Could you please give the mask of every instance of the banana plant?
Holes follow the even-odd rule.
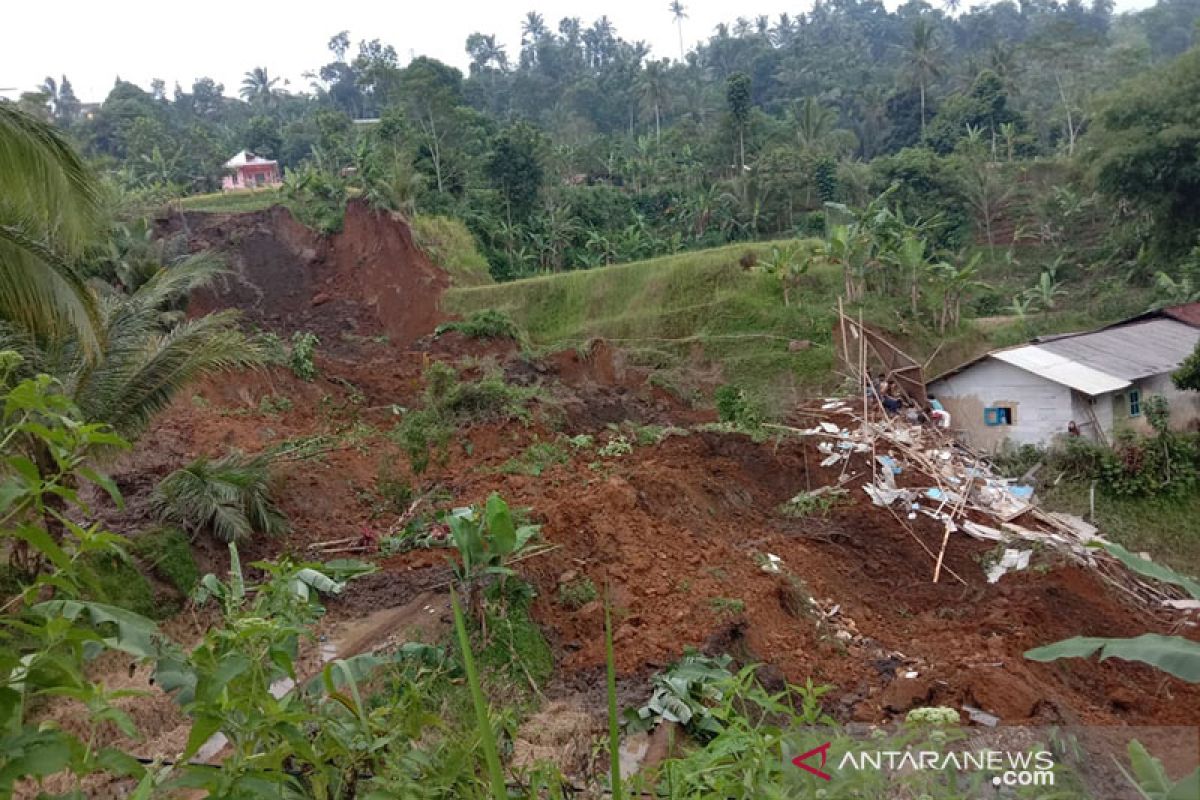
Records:
[[[479,584],[490,576],[497,576],[501,582],[514,571],[506,564],[522,551],[539,532],[539,526],[531,525],[517,526],[507,503],[496,493],[491,493],[482,510],[471,508],[457,509],[447,520],[452,542],[459,555],[459,562],[451,565],[467,600],[467,605],[478,620],[482,617],[478,616],[480,596]]]
[[[1200,643],[1181,637],[1148,633],[1132,638],[1076,637],[1029,650],[1024,654],[1027,659],[1042,662],[1075,657],[1087,658],[1098,652],[1101,660],[1114,657],[1146,663],[1190,683],[1200,683]],[[1181,588],[1195,601],[1200,602],[1200,582],[1134,554],[1119,545],[1105,542],[1100,546],[1134,572]]]

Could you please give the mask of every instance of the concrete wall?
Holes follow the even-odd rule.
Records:
[[[1165,396],[1171,409],[1170,428],[1181,431],[1194,431],[1200,427],[1200,392],[1182,391],[1175,388],[1168,372],[1136,382],[1134,387],[1140,391],[1143,406],[1148,398],[1156,394]],[[1144,413],[1137,417],[1130,417],[1128,413],[1128,398],[1127,393],[1116,393],[1119,398],[1115,403],[1110,400],[1106,405],[1112,410],[1113,417],[1109,428],[1119,430],[1128,428],[1144,434],[1153,433]]]
[[[954,375],[935,382],[929,386],[929,393],[935,395],[952,415],[952,428],[962,432],[970,445],[985,450],[995,450],[1007,439],[1016,444],[1039,444],[1048,442],[1053,436],[1066,433],[1068,421],[1076,419],[1071,389],[993,358],[988,358]],[[984,408],[1006,405],[1012,409],[1012,426],[987,426],[984,421]]]

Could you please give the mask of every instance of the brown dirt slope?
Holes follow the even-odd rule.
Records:
[[[384,477],[408,481],[421,494],[437,489],[439,508],[483,501],[494,490],[516,505],[529,508],[554,549],[516,565],[538,592],[534,610],[554,649],[560,691],[594,694],[603,683],[603,608],[595,601],[575,610],[560,600],[559,585],[586,577],[613,595],[617,660],[623,681],[644,688],[644,679],[691,647],[732,652],[740,661],[764,664],[764,680],[832,684],[827,709],[841,720],[887,721],[918,705],[978,706],[1010,723],[1195,724],[1200,688],[1120,659],[1039,664],[1023,659],[1025,649],[1073,635],[1132,636],[1149,630],[1168,632],[1167,621],[1127,603],[1094,574],[1052,554],[1039,554],[1033,568],[988,584],[981,563],[990,547],[962,536],[950,537],[945,565],[965,580],[931,583],[933,565],[924,548],[885,510],[871,505],[860,487],[870,467],[856,461],[846,502],[806,518],[785,517],[778,508],[796,493],[836,482],[841,470],[817,466],[823,457],[809,440],[754,441],[743,435],[694,428],[711,417],[650,384],[646,372],[624,366],[620,352],[602,343],[537,360],[504,343],[471,341],[458,334],[429,337],[444,279],[416,252],[404,227],[356,206],[339,236],[319,240],[279,209],[240,217],[188,217],[193,242],[226,248],[238,278],[194,307],[234,306],[285,337],[297,329],[313,330],[334,345],[318,350],[319,378],[307,384],[281,368],[214,380],[177,400],[111,472],[129,501],[125,511],[107,510],[103,519],[112,529],[133,534],[151,524],[145,498],[160,477],[198,455],[265,448],[322,434],[333,444],[317,457],[277,463],[277,496],[293,527],[285,538],[247,542],[244,562],[288,552],[305,556],[311,543],[387,530],[397,516],[380,503]],[[445,458],[418,476],[388,435],[401,409],[420,406],[424,371],[433,360],[456,364],[466,376],[498,367],[510,382],[542,387],[529,423],[475,424],[458,430]],[[409,603],[422,592],[444,592],[449,551],[436,549],[378,558],[382,569],[329,602],[332,620],[345,621]],[[599,445],[615,436],[618,423],[690,428],[622,455],[600,455]],[[550,464],[535,477],[504,468],[536,442],[561,444],[569,460]],[[913,522],[914,535],[935,552],[941,544],[942,526],[922,516]],[[197,541],[205,566],[221,570],[223,546]],[[576,449],[561,438],[584,433],[594,436],[597,447]],[[767,552],[781,558],[785,571],[773,575],[760,567]]]
[[[282,206],[247,214],[213,214],[192,212],[164,223],[163,232],[185,231],[192,250],[212,249],[226,256],[232,274],[212,290],[196,294],[190,306],[191,313],[203,313],[222,308],[240,308],[250,323],[281,334],[303,329],[317,333],[326,349],[336,349],[352,338],[387,336],[393,343],[404,345],[433,331],[441,318],[438,309],[442,292],[450,285],[447,274],[433,266],[414,242],[409,226],[400,216],[374,211],[359,201],[348,206],[342,231],[323,237],[303,226]]]

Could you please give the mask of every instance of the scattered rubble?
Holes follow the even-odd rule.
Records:
[[[1186,610],[1194,607],[1170,586],[1149,584],[1096,546],[1106,542],[1095,526],[1076,516],[1039,509],[1033,486],[996,475],[985,457],[958,442],[938,428],[887,414],[868,392],[868,400],[829,398],[797,413],[813,422],[810,427],[768,426],[796,436],[818,438],[817,451],[826,456],[818,463],[823,468],[840,467],[839,488],[860,473],[851,473],[853,467],[862,467],[871,476],[861,487],[873,504],[887,509],[919,541],[910,524],[921,514],[942,523],[945,532],[939,553],[920,543],[934,562],[932,581],[937,583],[944,572],[965,585],[966,581],[943,565],[949,536],[960,533],[977,539],[1004,544],[1020,542],[1045,547],[1096,570],[1108,582],[1150,605]],[[994,583],[1007,573],[1028,568],[1031,549],[1006,549],[1003,556],[988,572],[988,581]]]

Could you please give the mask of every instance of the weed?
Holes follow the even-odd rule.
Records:
[[[445,323],[436,328],[435,335],[451,331],[457,331],[470,338],[481,339],[509,339],[520,343],[524,341],[523,333],[507,313],[493,309],[485,309],[473,313],[465,320]]]
[[[260,400],[258,411],[260,415],[271,416],[284,414],[293,409],[293,403],[291,399],[285,396],[274,394],[270,395],[264,395]]]
[[[745,611],[745,604],[743,600],[735,598],[720,597],[710,598],[709,605],[720,614],[730,616],[737,616],[741,614]]]
[[[609,439],[597,452],[600,456],[606,458],[614,458],[630,454],[633,450],[632,444],[626,436],[619,434]]]
[[[536,477],[540,476],[548,469],[557,464],[567,463],[570,459],[569,454],[560,446],[551,442],[535,441],[518,457],[511,458],[499,467],[499,471],[506,474],[520,474]]]
[[[194,407],[203,409],[209,407],[209,403],[201,394],[193,394],[191,400]]]
[[[576,610],[597,599],[598,593],[595,585],[591,579],[585,576],[560,585],[558,589],[558,598],[560,603],[569,609]]]
[[[314,358],[316,347],[319,343],[318,337],[310,332],[295,331],[292,338],[289,365],[296,376],[302,380],[310,382],[316,378],[317,374]]]
[[[827,516],[832,509],[842,503],[846,502],[846,494],[845,489],[819,492],[802,492],[779,506],[778,513],[788,517],[799,518],[815,516]]]
[[[565,439],[571,447],[576,450],[583,450],[593,448],[595,440],[593,436],[588,434],[581,434]]]

